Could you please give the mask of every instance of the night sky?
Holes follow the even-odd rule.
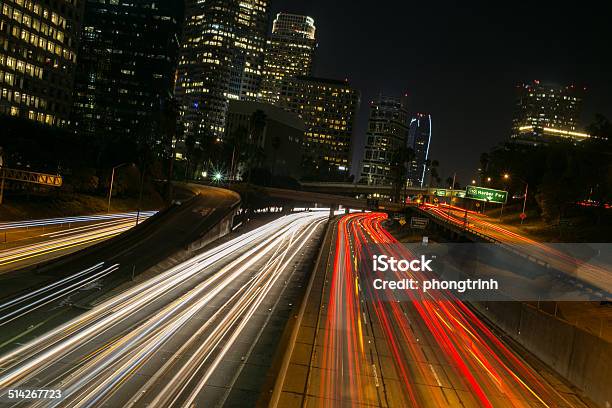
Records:
[[[431,112],[433,120],[433,137],[430,157],[440,161],[442,180],[457,170],[462,185],[472,179],[478,167],[480,153],[488,150],[509,136],[513,111],[516,84],[537,79],[546,82],[587,86],[587,91],[581,125],[592,123],[595,113],[601,113],[612,119],[612,30],[607,20],[608,14],[598,2],[572,2],[571,6],[549,1],[521,2],[454,3],[437,1],[289,0],[272,0],[273,15],[280,11],[309,15],[315,18],[319,46],[315,72],[317,76],[341,79],[348,78],[353,86],[361,91],[362,99],[355,136],[362,147],[367,122],[369,101],[381,92],[391,95],[407,92],[411,97],[411,112]],[[361,156],[361,148],[356,149],[354,159]]]

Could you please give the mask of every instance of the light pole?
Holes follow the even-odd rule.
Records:
[[[515,178],[519,180],[524,183],[525,183],[525,189],[523,201],[523,207],[521,217],[520,216],[521,221],[521,225],[523,224],[525,217],[523,214],[525,214],[526,208],[526,204],[528,192],[529,185],[528,182],[521,178],[515,176]],[[507,173],[504,177],[506,178],[510,178],[510,177]]]
[[[503,216],[504,204],[506,204],[502,202],[500,214],[500,223],[502,220]],[[510,175],[507,173],[503,175],[503,179],[505,180],[509,180],[510,179]],[[505,186],[504,187],[505,189]]]
[[[456,171],[453,176],[453,180],[451,189],[450,198],[450,202],[448,208],[447,216],[450,221],[451,206],[453,205],[453,199],[454,191],[456,180]]]
[[[107,213],[110,213],[111,205],[111,201],[115,172],[116,170],[129,164],[131,163],[122,163],[112,168],[111,180],[110,185],[108,198],[108,202]]]
[[[146,162],[143,166],[143,169],[141,173],[140,183],[139,190],[139,195],[137,213],[136,222],[136,226],[137,226],[139,222],[139,218],[141,210],[144,183],[146,168]]]

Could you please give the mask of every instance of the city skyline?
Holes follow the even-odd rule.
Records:
[[[381,93],[392,94],[408,92],[410,99],[410,113],[429,112],[435,119],[430,157],[440,161],[440,174],[443,179],[456,172],[463,184],[472,179],[479,164],[479,154],[510,138],[515,102],[515,89],[518,84],[538,80],[565,85],[573,84],[587,88],[580,124],[581,129],[593,122],[597,113],[612,117],[612,87],[606,73],[612,71],[612,58],[605,51],[605,22],[602,15],[593,15],[588,7],[576,9],[550,2],[539,2],[530,6],[527,14],[521,7],[445,3],[443,7],[425,4],[398,4],[391,7],[372,8],[366,1],[337,1],[332,4],[319,0],[279,0],[272,3],[271,13],[286,12],[308,15],[314,18],[317,24],[318,49],[315,76],[347,79],[362,92],[362,102],[356,126],[357,141],[353,161],[362,157],[368,118],[368,103]],[[526,15],[546,16],[533,25]],[[380,41],[391,37],[395,41]]]
[[[0,403],[12,407],[347,407],[391,408],[508,407],[610,408],[612,339],[612,92],[607,14],[586,4],[522,3],[374,2],[362,0],[2,0],[0,10]]]

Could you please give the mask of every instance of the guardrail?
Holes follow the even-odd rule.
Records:
[[[478,237],[486,241],[496,244],[513,253],[547,268],[550,268],[550,264],[543,260],[534,256],[517,250],[506,243],[467,226],[462,226],[455,222],[453,222],[447,219],[431,213],[417,207],[418,212],[430,218],[460,234],[470,234]]]
[[[546,261],[540,258],[516,249],[515,247],[467,226],[462,225],[426,211],[418,207],[414,207],[419,213],[426,216],[447,228],[459,234],[466,235],[472,235],[499,246],[505,250],[531,262],[535,263],[547,269],[558,271],[559,273],[558,277],[563,279],[573,285],[588,289],[593,293],[603,298],[611,296],[606,290],[587,282],[580,280],[574,276],[556,268]]]

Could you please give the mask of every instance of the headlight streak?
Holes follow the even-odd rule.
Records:
[[[64,251],[72,248],[94,243],[120,234],[130,229],[135,226],[134,221],[127,221],[121,220],[101,223],[96,225],[90,225],[76,228],[61,232],[48,233],[40,236],[50,238],[40,243],[29,244],[0,251],[0,267],[5,266],[60,251]]]
[[[63,279],[64,283],[69,282],[78,278],[83,277],[78,281],[65,286],[51,285],[38,290],[31,294],[22,296],[18,302],[12,301],[7,303],[11,303],[11,305],[0,308],[0,310],[16,306],[39,295],[45,295],[40,298],[32,301],[18,308],[0,316],[0,327],[43,306],[78,290],[118,270],[119,264],[112,265],[100,271],[96,271],[101,265],[99,266],[93,267],[72,276],[68,279]],[[95,272],[90,275],[84,276],[90,272]],[[57,288],[54,292],[50,290]],[[48,294],[44,293],[51,292]],[[53,286],[53,288],[48,287]]]
[[[107,346],[103,346],[86,359],[80,367],[66,376],[58,375],[47,386],[60,385],[66,398],[55,405],[81,407],[96,406],[102,404],[165,344],[170,338],[199,312],[228,288],[230,284],[244,274],[248,279],[202,326],[180,349],[198,341],[202,343],[189,362],[184,364],[168,384],[175,403],[188,391],[192,392],[186,397],[191,400],[195,399],[204,382],[198,382],[192,390],[186,388],[218,349],[218,355],[207,365],[204,377],[209,378],[282,274],[326,217],[326,213],[306,213],[286,216],[223,244],[183,263],[106,301],[68,323],[0,358],[0,366],[8,367],[0,376],[0,387],[21,385],[64,355],[73,353],[96,336],[123,322],[142,307],[228,256],[239,255],[236,259],[172,302]],[[170,358],[160,372],[168,371],[176,361]],[[139,392],[127,405],[135,404],[144,393]],[[255,265],[269,256],[263,267],[254,269]],[[140,389],[145,391],[152,385],[147,383]]]
[[[0,223],[0,231],[14,229],[58,225],[75,223],[92,222],[125,218],[136,218],[138,213],[136,212],[131,212],[129,213],[122,213],[106,214],[87,216],[80,216],[44,219],[7,222]],[[158,211],[140,211],[140,217],[144,217],[146,218],[155,215]]]
[[[169,289],[190,278],[201,270],[213,264],[257,240],[262,238],[291,221],[288,217],[283,217],[273,222],[236,238],[206,252],[196,256],[181,264],[174,267],[163,273],[140,284],[106,301],[70,322],[66,323],[5,355],[0,357],[0,367],[10,367],[10,363],[14,360],[24,360],[32,354],[36,354],[32,350],[60,342],[72,332],[81,329],[91,329],[84,335],[93,335],[90,331],[98,327],[84,327],[94,320],[115,313],[126,314],[146,303],[147,299],[154,299]],[[0,387],[4,385],[2,381],[4,377],[0,377]],[[136,299],[142,299],[138,304],[133,304]],[[124,309],[126,305],[131,305],[129,310]]]

